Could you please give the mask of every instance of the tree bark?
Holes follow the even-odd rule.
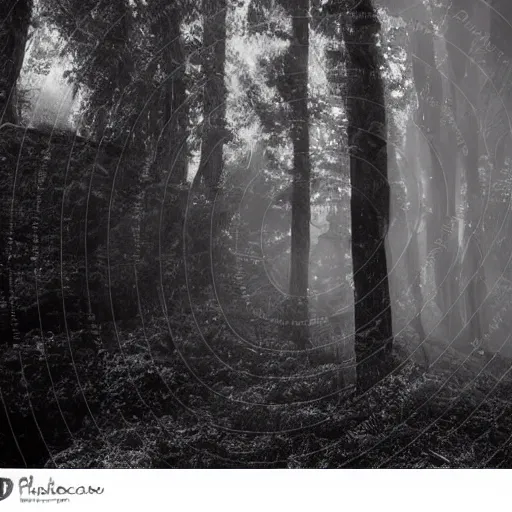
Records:
[[[160,19],[154,31],[163,48],[162,55],[162,69],[164,76],[164,81],[162,99],[163,115],[159,116],[160,124],[159,133],[155,134],[159,140],[157,159],[158,172],[165,177],[167,182],[175,184],[183,183],[187,176],[187,137],[188,107],[185,74],[185,54],[181,34],[181,14],[179,8],[169,8]]]
[[[291,88],[289,102],[292,114],[292,123],[291,130],[293,146],[293,176],[292,201],[291,243],[290,292],[292,309],[292,338],[298,348],[303,349],[310,345],[309,332],[308,285],[309,277],[310,231],[311,210],[310,205],[310,177],[311,171],[310,154],[308,92],[309,38],[309,0],[298,0],[294,5],[292,16],[292,40],[289,51],[290,57],[287,68],[287,78]]]
[[[357,387],[360,393],[380,381],[388,370],[388,362],[393,340],[392,321],[385,242],[390,219],[390,190],[387,173],[387,121],[383,81],[380,70],[381,58],[378,50],[377,41],[380,23],[371,0],[359,0],[348,14],[348,20],[343,29],[348,57],[347,69],[348,77],[347,95],[348,135],[350,149],[352,254],[355,295],[355,347],[357,366]]]
[[[227,135],[225,118],[227,90],[225,84],[226,36],[226,24],[227,4],[226,0],[203,0],[202,11],[204,19],[203,50],[203,73],[205,82],[203,86],[203,111],[201,153],[199,168],[194,180],[194,186],[201,184],[205,187],[208,198],[213,200],[219,186],[223,168],[223,146]]]

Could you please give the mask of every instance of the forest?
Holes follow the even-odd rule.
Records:
[[[507,0],[0,0],[0,466],[37,468],[512,468],[512,241],[511,232],[512,134],[512,4]]]

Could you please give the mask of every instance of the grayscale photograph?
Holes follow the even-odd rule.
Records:
[[[512,468],[512,67],[512,0],[0,0],[0,467],[62,469],[359,469]]]

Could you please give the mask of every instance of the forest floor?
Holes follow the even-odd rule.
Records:
[[[5,467],[16,466],[75,468],[159,467],[192,468],[436,468],[512,467],[512,422],[510,362],[498,356],[486,359],[475,352],[466,356],[447,348],[427,369],[412,361],[406,340],[396,339],[395,355],[400,364],[378,385],[359,397],[340,386],[339,367],[332,363],[314,364],[283,349],[274,353],[247,347],[223,330],[200,338],[174,338],[174,350],[170,350],[167,335],[163,318],[149,329],[132,331],[121,329],[99,352],[89,348],[78,348],[83,332],[41,340],[36,337],[29,342],[6,350],[1,357],[0,464]]]

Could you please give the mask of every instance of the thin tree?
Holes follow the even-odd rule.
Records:
[[[419,336],[420,343],[424,341],[426,337],[425,329],[422,320],[422,311],[424,304],[424,299],[421,287],[421,268],[419,230],[421,229],[422,219],[414,218],[414,225],[408,227],[408,240],[406,254],[406,260],[407,282],[411,289],[415,311],[415,315],[411,321],[412,326]],[[418,148],[417,135],[413,127],[413,125],[410,121],[407,126],[405,147],[406,149],[406,160],[409,165],[404,174],[404,179],[407,184],[407,189],[408,199],[419,203],[419,194],[411,197],[415,190],[414,175],[418,176],[420,172],[416,153]]]

